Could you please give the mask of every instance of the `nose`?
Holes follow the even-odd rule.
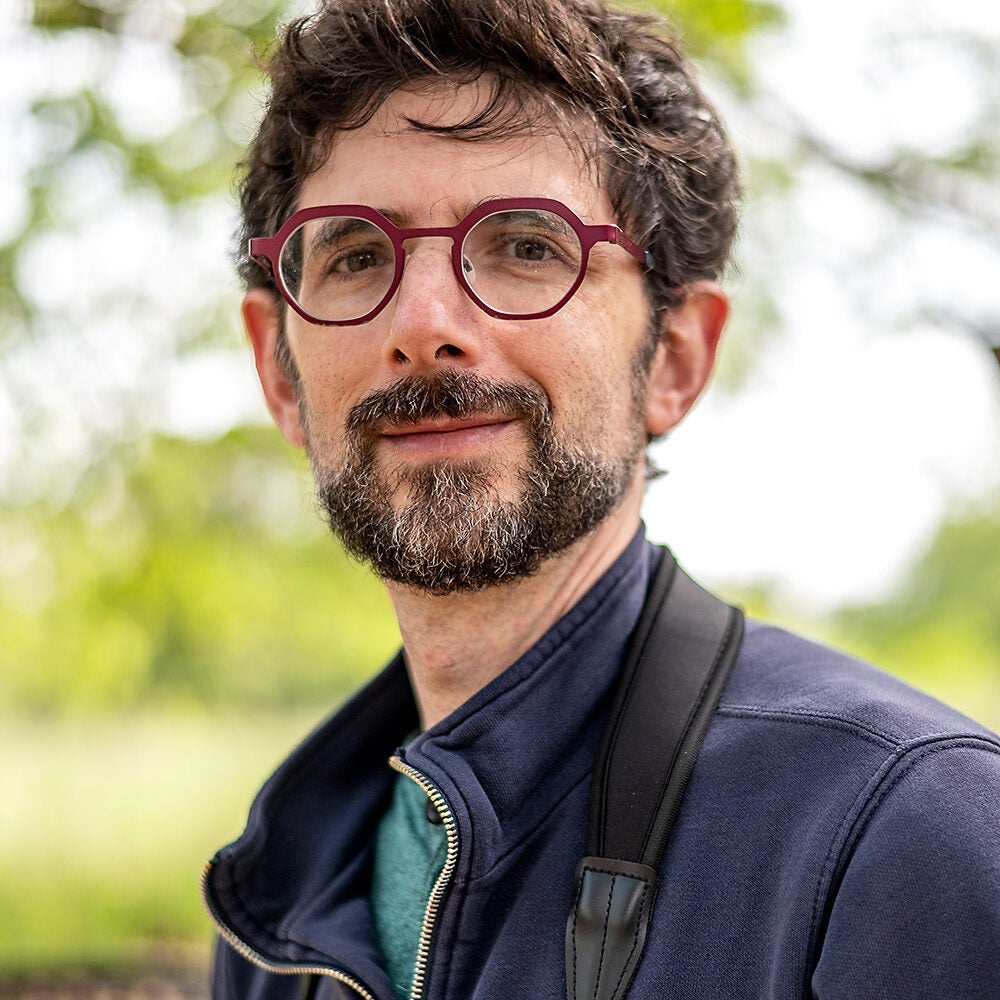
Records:
[[[383,348],[385,360],[393,368],[406,370],[406,374],[428,371],[446,365],[468,367],[478,364],[482,356],[482,326],[486,317],[464,293],[453,270],[450,241],[443,239],[410,241],[402,277],[393,299],[386,309],[389,325]]]

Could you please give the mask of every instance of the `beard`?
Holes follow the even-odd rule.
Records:
[[[330,526],[350,554],[369,564],[381,577],[439,595],[475,591],[536,573],[541,563],[592,531],[617,507],[632,484],[646,440],[637,397],[628,437],[613,456],[560,440],[553,425],[550,401],[540,389],[446,369],[427,376],[411,376],[370,394],[351,410],[346,425],[346,453],[342,467],[330,470],[310,442],[308,449],[316,480],[317,495]],[[528,455],[514,471],[515,496],[503,497],[496,487],[508,467],[503,459],[491,455],[464,461],[449,459],[416,463],[387,473],[379,471],[376,453],[380,425],[402,425],[441,415],[453,418],[488,416],[519,421],[528,436]],[[633,397],[644,396],[645,378],[633,378]],[[396,496],[406,497],[394,507]]]

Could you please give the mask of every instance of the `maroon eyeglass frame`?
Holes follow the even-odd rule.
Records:
[[[391,300],[401,282],[406,256],[404,242],[410,239],[428,237],[446,237],[452,240],[451,262],[458,282],[470,299],[487,314],[500,319],[539,319],[551,316],[564,306],[577,291],[586,274],[590,251],[596,243],[605,242],[620,246],[648,270],[652,267],[651,257],[614,224],[590,225],[583,223],[571,209],[557,200],[544,198],[510,198],[489,200],[480,205],[453,227],[400,228],[372,207],[352,204],[315,206],[299,210],[289,217],[273,237],[257,237],[249,239],[249,256],[261,266],[269,269],[282,296],[299,315],[312,324],[338,326],[358,325],[372,320]],[[527,314],[503,312],[483,301],[467,281],[462,264],[462,245],[471,228],[489,215],[519,209],[535,209],[551,212],[566,221],[579,237],[581,248],[581,261],[579,273],[569,289],[556,304],[542,311]],[[388,290],[378,304],[363,316],[345,320],[322,319],[311,314],[297,303],[284,284],[279,263],[281,251],[286,240],[301,225],[316,218],[336,215],[347,216],[368,221],[383,230],[394,247],[395,272]]]

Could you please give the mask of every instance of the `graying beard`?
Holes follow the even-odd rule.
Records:
[[[569,451],[541,456],[521,476],[522,496],[516,501],[503,501],[492,485],[492,468],[479,463],[460,465],[437,464],[421,468],[406,480],[412,500],[395,515],[389,501],[392,491],[367,471],[353,481],[351,476],[329,477],[319,483],[319,493],[332,527],[351,554],[370,563],[382,577],[438,594],[478,590],[536,572],[543,560],[561,550],[597,526],[620,501],[630,478],[633,462],[602,463],[578,452]]]
[[[636,415],[635,440],[625,453],[606,458],[579,447],[560,444],[554,435],[550,410],[540,393],[515,384],[495,384],[476,375],[448,370],[426,380],[408,379],[371,394],[353,408],[347,423],[347,450],[341,470],[324,469],[310,445],[319,499],[331,527],[349,552],[384,578],[437,594],[478,590],[535,573],[543,561],[595,529],[623,499],[642,453],[643,431]],[[492,485],[499,469],[483,461],[429,463],[402,472],[392,481],[381,480],[376,471],[372,427],[382,420],[406,424],[440,412],[455,418],[483,412],[504,413],[521,420],[532,448],[519,473],[520,497],[505,501]],[[649,354],[645,346],[633,361],[631,385],[635,415],[641,413]],[[392,499],[401,488],[411,499],[397,515],[392,509]]]

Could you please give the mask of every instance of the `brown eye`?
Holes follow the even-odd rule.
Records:
[[[541,243],[523,240],[516,243],[513,247],[514,255],[519,259],[539,262],[545,260],[549,252],[548,248]]]
[[[377,255],[371,250],[345,255],[338,263],[336,270],[345,270],[354,273],[360,272],[369,268],[377,267],[380,264]]]

